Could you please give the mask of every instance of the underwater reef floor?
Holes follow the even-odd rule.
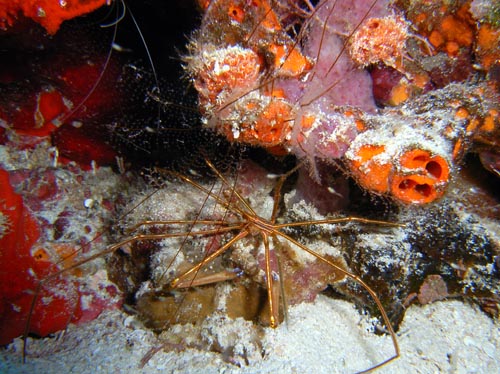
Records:
[[[367,319],[359,315],[350,303],[319,296],[316,302],[290,307],[290,321],[276,329],[266,328],[261,342],[264,358],[257,352],[248,352],[247,363],[239,366],[224,361],[220,354],[203,350],[187,349],[179,352],[162,350],[153,355],[143,368],[139,369],[141,361],[150,349],[159,346],[160,342],[152,331],[135,327],[134,318],[116,310],[107,312],[91,323],[76,327],[72,325],[57,339],[30,340],[27,364],[21,364],[22,341],[18,339],[0,353],[0,371],[4,373],[61,372],[81,373],[90,371],[123,373],[128,372],[156,373],[159,369],[167,372],[210,373],[257,373],[290,372],[343,373],[355,372],[369,367],[379,355],[390,356],[392,348],[389,336],[379,336],[367,331]],[[379,372],[390,373],[425,373],[442,372],[465,373],[496,373],[500,365],[500,324],[487,316],[476,307],[457,301],[443,301],[424,306],[410,306],[398,333],[401,355],[400,359],[382,368]],[[219,329],[218,336],[213,337],[223,344],[224,336],[233,336],[241,344],[253,339],[251,323],[240,320],[224,320],[212,317],[204,326],[208,335],[214,328]]]

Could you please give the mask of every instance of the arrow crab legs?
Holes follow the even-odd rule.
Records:
[[[173,292],[233,280],[237,282],[238,278],[253,277],[265,290],[268,315],[266,323],[275,329],[286,316],[286,282],[293,283],[294,279],[286,279],[282,264],[289,261],[290,252],[282,253],[283,247],[306,253],[317,262],[331,269],[340,279],[349,278],[361,286],[371,297],[379,311],[387,332],[391,336],[394,352],[392,356],[371,367],[365,371],[374,370],[398,358],[400,353],[396,335],[386,312],[375,291],[359,277],[345,268],[329,254],[319,253],[293,237],[286,231],[291,228],[324,227],[328,225],[350,223],[396,227],[401,225],[383,221],[352,217],[330,218],[289,222],[279,222],[279,208],[282,197],[282,188],[286,180],[297,168],[279,178],[274,188],[271,217],[267,219],[259,215],[257,207],[253,207],[228,179],[219,172],[211,162],[207,160],[207,164],[222,185],[220,192],[216,192],[189,177],[172,171],[156,170],[157,172],[170,175],[191,186],[206,196],[205,201],[211,200],[216,206],[224,211],[222,219],[206,219],[199,213],[194,219],[160,220],[143,221],[129,228],[129,237],[82,261],[52,274],[40,281],[35,291],[25,331],[25,339],[30,328],[32,312],[39,301],[39,294],[43,287],[67,272],[103,256],[124,248],[131,248],[134,244],[149,241],[156,242],[167,239],[181,239],[180,245],[164,268],[161,278],[174,275],[160,288],[167,289]],[[209,269],[214,262],[228,255],[237,244],[246,241],[253,243],[259,242],[259,254],[247,254],[251,257],[260,257],[258,272],[253,275],[247,275],[245,265],[233,260],[233,269],[216,271]],[[182,251],[185,243],[190,239],[217,238],[217,248],[203,251],[200,259],[185,270],[176,269],[178,256],[183,257]],[[181,309],[183,297],[175,307],[174,321],[183,313]],[[318,264],[310,263],[303,266],[315,266]],[[25,357],[27,352],[24,346]]]

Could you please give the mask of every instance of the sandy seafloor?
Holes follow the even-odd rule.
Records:
[[[88,372],[121,373],[135,372],[152,373],[160,372],[174,373],[350,373],[365,369],[382,359],[390,356],[393,348],[389,336],[379,336],[367,331],[367,320],[356,312],[351,304],[320,296],[315,303],[298,305],[290,308],[289,322],[280,326],[275,330],[268,328],[262,340],[262,357],[254,351],[254,356],[248,358],[249,363],[240,367],[224,361],[219,353],[188,349],[180,353],[160,351],[151,358],[143,369],[139,369],[140,361],[149,350],[159,344],[155,335],[150,331],[135,327],[134,319],[119,311],[107,312],[93,322],[79,327],[72,326],[57,339],[46,339],[29,342],[29,354],[26,365],[21,364],[21,339],[17,340],[1,352],[0,373],[81,373]],[[443,301],[424,306],[413,306],[409,308],[397,335],[401,349],[401,358],[378,370],[382,373],[500,373],[500,324],[494,322],[477,308],[458,301]],[[214,319],[212,328],[218,328],[218,334],[239,334],[238,338],[244,343],[245,336],[252,327],[249,322]]]

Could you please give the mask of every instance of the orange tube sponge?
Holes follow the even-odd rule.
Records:
[[[449,177],[449,168],[448,164],[444,158],[440,156],[431,156],[430,152],[419,149],[414,149],[404,153],[399,159],[399,169],[392,178],[391,187],[391,194],[399,200],[406,203],[418,203],[420,204],[432,202],[443,194],[445,186],[447,185]]]
[[[386,151],[386,146],[367,144],[358,148],[349,165],[351,171],[361,186],[373,192],[384,194],[389,193],[400,202],[411,204],[423,204],[431,202],[442,196],[449,179],[450,169],[447,161],[439,155],[432,155],[429,151],[421,149],[409,149],[394,157]]]
[[[350,144],[345,156],[346,163],[352,175],[363,188],[375,193],[390,195],[395,199],[405,204],[424,204],[429,203],[443,196],[454,165],[459,163],[472,145],[479,142],[484,138],[493,139],[498,132],[500,113],[497,101],[484,99],[490,97],[496,97],[494,92],[490,91],[487,85],[476,87],[464,84],[456,84],[421,96],[398,108],[384,110],[383,115],[358,114],[366,125],[366,130],[360,133]]]
[[[376,145],[368,144],[362,146],[358,149],[357,156],[350,164],[351,170],[355,175],[359,183],[365,188],[378,193],[386,193],[389,189],[389,182],[392,164],[376,160],[376,156],[385,152],[385,146],[381,145]]]

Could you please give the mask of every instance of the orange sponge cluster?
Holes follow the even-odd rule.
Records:
[[[349,44],[349,52],[355,62],[362,66],[366,66],[382,62],[397,69],[402,68],[402,64],[405,44],[409,36],[408,25],[403,18],[394,16],[388,16],[381,18],[369,18],[354,34]]]
[[[430,203],[443,195],[453,169],[476,143],[489,141],[494,142],[500,132],[500,117],[493,101],[485,101],[484,98],[494,94],[486,86],[481,87],[462,85],[451,85],[446,88],[422,95],[398,109],[387,110],[383,116],[364,114],[359,114],[366,125],[367,129],[355,138],[345,156],[350,172],[363,188],[378,194],[389,195],[402,203],[421,204]]]
[[[406,203],[422,204],[432,202],[443,194],[448,181],[450,170],[448,162],[442,157],[438,155],[433,155],[428,151],[421,149],[412,149],[406,150],[397,155],[387,154],[385,145],[376,145],[368,144],[360,147],[354,152],[355,156],[350,164],[350,170],[364,188],[381,194],[390,194],[399,201]]]
[[[500,131],[498,97],[498,28],[485,24],[477,28],[468,5],[446,5],[433,3],[401,5],[405,12],[389,11],[382,2],[375,2],[358,18],[349,11],[353,1],[325,1],[317,5],[288,7],[287,2],[263,0],[197,0],[205,12],[200,30],[194,37],[186,64],[186,69],[198,92],[205,125],[224,135],[228,140],[263,147],[273,153],[291,153],[304,160],[313,178],[320,182],[319,163],[345,163],[351,174],[364,189],[374,193],[387,195],[402,203],[417,204],[430,203],[443,195],[453,169],[472,148],[479,149],[478,144],[497,146]],[[372,95],[372,80],[360,67],[379,68],[381,82],[391,77],[384,104],[397,107],[376,108]],[[489,69],[486,82],[477,84],[468,83],[459,76],[464,72],[472,72],[472,64],[462,69],[461,61],[470,61],[474,50],[481,63],[481,69]],[[293,9],[301,11],[296,24],[285,15]],[[297,26],[303,27],[294,35],[285,31]],[[366,3],[360,1],[353,3],[362,8]],[[346,19],[335,19],[341,12]]]
[[[291,134],[295,110],[282,90],[273,85],[277,79],[298,79],[308,72],[313,65],[311,60],[302,54],[298,46],[282,27],[277,16],[267,0],[254,0],[250,2],[239,0],[221,0],[219,1],[199,1],[200,6],[206,11],[202,32],[191,45],[191,57],[187,57],[187,69],[199,94],[200,106],[208,126],[223,134],[229,140],[259,146],[275,151],[285,144]],[[212,22],[216,18],[217,23]]]

